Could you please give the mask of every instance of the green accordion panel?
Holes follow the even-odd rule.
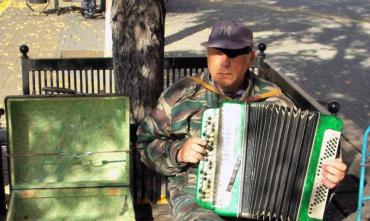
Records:
[[[213,210],[218,214],[223,216],[236,217],[238,214],[238,205],[240,204],[241,186],[241,173],[237,173],[240,167],[243,156],[244,145],[242,141],[244,138],[244,134],[241,128],[245,127],[244,123],[245,113],[244,114],[245,104],[230,101],[222,103],[222,108],[209,109],[204,112],[202,118],[202,124],[201,137],[206,140],[208,150],[205,159],[200,161],[197,174],[197,184],[196,201],[199,206]],[[232,120],[221,117],[226,115],[235,116]],[[229,163],[221,168],[219,164],[223,161]],[[220,137],[228,137],[223,139]],[[225,148],[218,148],[221,146]]]
[[[330,190],[321,183],[322,171],[321,167],[324,162],[329,162],[329,163],[335,159],[339,144],[340,134],[343,128],[343,122],[339,119],[333,116],[322,114],[317,129],[310,159],[310,162],[307,173],[304,186],[297,220],[317,221],[321,221],[325,211],[326,199],[321,196],[327,195]]]
[[[9,140],[10,174],[12,189],[43,188],[82,187],[97,186],[129,186],[129,175],[129,99],[124,96],[112,96],[84,97],[80,96],[48,97],[43,97],[10,97],[6,98],[7,122]]]
[[[117,220],[124,221],[134,221],[135,217],[133,211],[132,199],[128,188],[108,187],[110,188],[80,188],[52,190],[48,189],[32,190],[21,190],[13,191],[10,203],[10,207],[7,219],[8,221],[27,220],[42,220],[46,221],[65,220],[92,221],[90,220],[113,221]]]

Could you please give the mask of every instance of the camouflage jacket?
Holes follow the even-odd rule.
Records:
[[[223,100],[220,95],[211,92],[207,90],[202,86],[194,82],[191,78],[187,77],[177,82],[162,93],[155,108],[150,115],[148,115],[138,129],[138,146],[142,161],[150,168],[164,175],[174,175],[183,169],[186,165],[177,162],[176,155],[179,149],[185,141],[187,137],[200,136],[200,130],[202,113],[205,109],[218,107]],[[269,91],[278,86],[259,78],[252,73],[248,71],[248,86],[240,99]],[[275,102],[285,106],[292,105],[291,101],[283,95],[268,98],[264,101],[271,102]],[[205,72],[198,76],[204,81],[211,82],[209,74]]]

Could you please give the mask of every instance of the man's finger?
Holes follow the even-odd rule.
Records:
[[[189,162],[193,163],[197,163],[201,160],[203,159],[203,155],[199,153],[195,152],[192,152],[192,154],[190,154],[188,158]]]
[[[203,154],[207,151],[206,150],[204,147],[197,144],[193,144],[191,147],[191,150],[198,153]]]
[[[323,166],[323,170],[327,172],[328,173],[335,175],[336,174],[343,174],[346,172],[341,170],[342,169],[338,169],[338,167],[331,165],[324,164]]]
[[[330,182],[328,179],[324,178],[322,180],[323,185],[330,189],[333,189],[336,185],[337,184]]]
[[[332,162],[331,165],[339,170],[343,171],[344,172],[348,171],[347,170],[347,165],[342,162],[342,159],[338,158],[336,159],[334,159],[336,160]]]
[[[328,172],[324,170],[323,173],[323,177],[332,183],[337,184],[343,179],[344,175],[340,174],[334,174],[328,173]]]
[[[203,159],[204,155],[203,153],[198,153],[200,152],[193,151],[193,152],[192,156],[199,160]]]
[[[206,141],[204,139],[197,137],[192,137],[191,139],[193,143],[200,144],[198,145],[205,146],[206,145]]]

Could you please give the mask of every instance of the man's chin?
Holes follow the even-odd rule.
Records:
[[[219,83],[218,85],[222,90],[222,91],[226,92],[224,91],[231,91],[235,90],[234,87],[235,89],[234,85],[229,83],[230,84],[226,83],[222,82],[223,83]]]

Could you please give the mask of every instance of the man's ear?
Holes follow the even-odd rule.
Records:
[[[253,49],[250,53],[249,59],[250,57],[250,62],[252,63],[255,57],[255,52]]]

